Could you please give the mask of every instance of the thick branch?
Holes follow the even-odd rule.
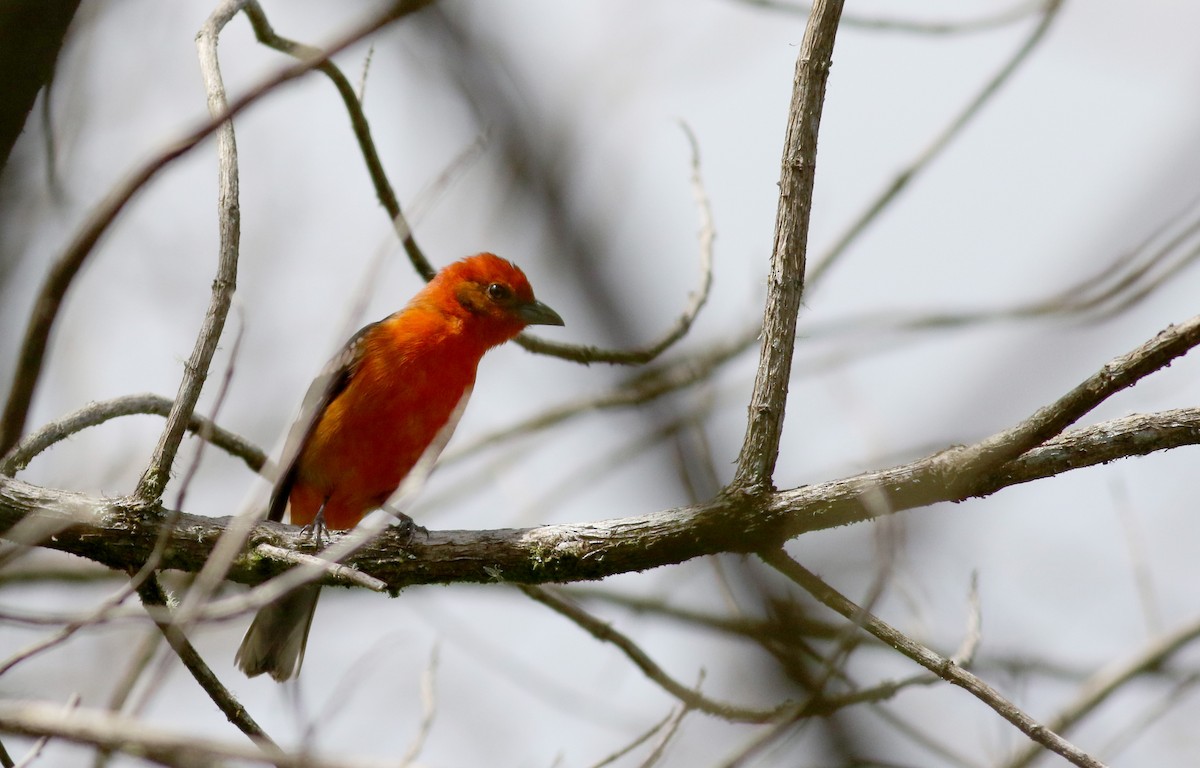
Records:
[[[397,532],[385,532],[345,562],[387,583],[393,592],[413,584],[504,581],[534,583],[581,581],[666,565],[721,552],[752,552],[768,549],[805,532],[844,525],[939,502],[987,495],[1006,487],[1078,468],[1186,445],[1200,445],[1200,410],[1189,409],[1126,417],[1069,432],[982,477],[968,494],[939,480],[939,453],[905,465],[818,484],[752,497],[737,494],[720,497],[708,503],[588,524],[480,531],[434,531],[409,538]],[[56,534],[42,546],[76,554],[115,568],[139,567],[152,553],[167,513],[160,508],[142,509],[130,502],[42,488],[13,480],[0,481],[0,529],[5,531],[31,515]],[[204,566],[229,519],[180,513],[162,559],[162,567],[194,572]],[[252,552],[259,543],[303,550],[294,527],[266,522],[255,527],[246,552],[232,567],[228,579],[255,585],[286,570],[289,564]]]

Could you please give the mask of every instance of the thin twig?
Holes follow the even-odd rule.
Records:
[[[658,340],[636,348],[625,350],[609,350],[590,346],[572,345],[549,341],[523,333],[515,341],[527,350],[585,364],[600,363],[637,366],[651,362],[686,336],[709,297],[712,284],[714,228],[711,206],[702,177],[698,140],[686,122],[679,122],[688,140],[691,151],[691,189],[700,217],[699,241],[700,285],[698,290],[690,294],[688,303],[673,325]]]
[[[128,667],[113,689],[105,705],[107,710],[114,713],[120,713],[131,695],[136,685],[149,668],[158,649],[164,640],[164,634],[156,628],[146,632],[141,642],[131,655]],[[93,763],[93,768],[104,768],[111,759],[111,753],[105,750],[98,750]]]
[[[387,592],[387,586],[384,582],[350,567],[329,561],[316,556],[264,543],[256,546],[254,551],[263,556],[278,561],[295,565],[308,565],[319,570],[328,577],[352,585],[360,586],[378,592]]]
[[[653,682],[688,707],[735,722],[767,722],[779,716],[780,712],[795,709],[795,704],[790,702],[771,709],[754,709],[718,702],[704,696],[671,678],[639,647],[629,638],[575,605],[553,594],[550,590],[530,585],[517,585],[526,595],[568,618],[597,639],[615,645]]]
[[[314,67],[328,77],[335,87],[349,116],[354,133],[379,201],[390,218],[397,235],[415,269],[426,280],[432,279],[436,271],[415,241],[413,231],[401,207],[378,154],[361,101],[349,80],[331,59],[326,58]],[[311,46],[288,39],[276,33],[257,0],[250,0],[246,5],[245,11],[259,42],[271,48],[304,61],[312,59],[319,52]]]
[[[680,708],[669,721],[666,728],[662,731],[653,749],[639,765],[639,768],[651,768],[662,759],[671,740],[675,737],[684,719],[693,709],[685,705]],[[696,688],[698,693],[700,685],[698,681]],[[701,683],[703,678],[701,673]]]
[[[1159,638],[1131,659],[1113,664],[1101,670],[1084,684],[1076,700],[1067,706],[1045,725],[1055,732],[1065,732],[1097,708],[1119,689],[1141,676],[1158,669],[1174,655],[1200,638],[1200,618],[1198,618]],[[1006,768],[1024,768],[1032,763],[1038,756],[1037,749],[1022,749],[1005,764]]]
[[[701,288],[690,296],[689,302],[672,327],[656,341],[638,348],[626,350],[612,350],[591,346],[556,343],[523,334],[515,340],[526,350],[586,364],[599,363],[626,365],[642,365],[656,358],[686,335],[709,296],[712,278],[712,241],[714,231],[710,206],[700,174],[698,143],[689,127],[683,124],[692,152],[692,188],[701,216]],[[378,198],[391,219],[397,234],[411,262],[424,279],[430,280],[436,272],[415,242],[411,225],[404,214],[380,160],[361,104],[348,79],[331,61],[317,68],[329,77],[338,91],[350,117],[358,143]],[[257,37],[263,44],[290,55],[303,57],[311,50],[309,46],[280,36],[273,30],[259,3],[249,0],[246,10]]]
[[[970,666],[975,657],[982,638],[982,611],[978,586],[978,572],[974,571],[971,576],[968,598],[968,607],[967,628],[960,646],[950,658],[952,662],[962,667]]]
[[[14,371],[10,393],[0,424],[0,454],[6,454],[23,433],[34,391],[40,376],[50,335],[67,291],[98,241],[137,193],[164,168],[193,149],[223,124],[286,82],[299,78],[332,56],[392,22],[429,4],[433,0],[398,0],[350,31],[316,56],[286,68],[266,79],[231,103],[226,111],[197,126],[129,174],[91,212],[66,249],[53,264],[34,306]]]
[[[603,768],[614,763],[646,742],[662,729],[676,717],[676,711],[672,710],[662,719],[627,744],[593,764],[588,768]]]
[[[285,752],[275,749],[265,752],[255,746],[200,738],[193,735],[161,729],[142,721],[99,710],[78,709],[65,715],[61,706],[41,702],[0,699],[0,731],[37,738],[44,736],[125,753],[167,766],[222,765],[231,761],[255,765],[271,765],[282,768],[395,768],[395,762],[349,757],[322,757],[309,752]]]
[[[23,758],[19,762],[14,765],[10,758],[3,764],[9,768],[29,768],[39,758],[45,747],[50,742],[50,735],[44,735],[38,739]],[[81,698],[78,693],[72,693],[65,704],[64,711],[69,712],[77,708],[80,702]],[[4,757],[7,758],[6,752]]]
[[[1155,702],[1136,717],[1125,717],[1121,728],[1114,733],[1110,733],[1110,738],[1101,749],[1101,754],[1115,755],[1137,739],[1144,736],[1154,724],[1168,714],[1175,712],[1182,698],[1195,691],[1200,682],[1200,672],[1187,676],[1172,687],[1160,700]]]
[[[868,710],[909,740],[938,757],[948,764],[962,768],[981,768],[978,764],[925,732],[924,727],[936,731],[938,724],[921,722],[921,727],[908,722],[886,707],[874,706]],[[942,678],[935,678],[940,682]]]
[[[19,442],[0,465],[0,474],[11,476],[22,470],[38,455],[58,443],[84,430],[116,418],[133,415],[151,415],[166,416],[171,410],[172,400],[158,395],[146,393],[118,397],[110,400],[92,403],[56,421],[46,424]],[[193,414],[187,426],[188,430],[241,460],[253,471],[258,472],[267,464],[267,457],[264,451],[238,435],[218,426],[202,416]]]
[[[231,722],[268,755],[275,755],[279,748],[254,720],[233,694],[220,681],[203,660],[179,628],[169,621],[155,618],[155,623],[180,660],[212,700]],[[137,589],[144,605],[161,610],[169,610],[167,597],[155,575],[144,581]]]
[[[439,653],[436,645],[431,652],[429,662],[422,675],[420,686],[422,713],[421,721],[410,745],[400,760],[400,766],[407,766],[413,763],[423,750],[431,730],[437,711],[435,676],[438,667]]]
[[[1034,741],[1082,768],[1103,768],[1103,764],[1063,738],[1046,726],[1034,720],[984,681],[928,648],[913,640],[846,598],[794,560],[782,548],[760,553],[764,561],[803,588],[828,607],[943,679],[965,689],[1010,722]]]
[[[982,32],[1009,25],[1027,17],[1045,5],[1045,0],[1023,0],[1010,8],[987,15],[952,21],[923,21],[914,19],[892,18],[846,14],[841,21],[844,26],[868,31],[909,33],[931,35],[945,35]],[[743,4],[795,15],[808,15],[812,9],[811,4],[794,2],[787,0],[740,0]]]
[[[962,131],[1018,69],[1044,37],[1062,5],[1062,0],[1047,0],[1039,23],[1012,56],[963,109],[909,165],[897,175],[835,242],[810,272],[807,279],[810,287],[815,287],[852,244],[913,179],[929,166]]]

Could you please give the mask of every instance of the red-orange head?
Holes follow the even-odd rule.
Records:
[[[563,320],[554,310],[536,299],[526,276],[516,265],[491,253],[485,252],[459,260],[443,268],[417,297],[416,302],[432,302],[442,313],[462,319],[465,330],[489,346],[495,346],[514,337],[529,325],[564,325]]]

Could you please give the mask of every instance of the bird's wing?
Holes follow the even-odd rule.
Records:
[[[281,522],[297,474],[300,456],[326,409],[348,386],[358,369],[363,356],[365,339],[370,331],[377,326],[379,322],[368,325],[358,331],[329,362],[308,388],[302,404],[299,416],[290,429],[280,461],[281,470],[273,487],[267,519]]]

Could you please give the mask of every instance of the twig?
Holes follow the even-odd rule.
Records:
[[[708,380],[715,369],[744,351],[745,347],[739,340],[732,343],[720,343],[695,355],[669,362],[660,367],[644,371],[607,393],[565,403],[551,408],[520,423],[483,435],[471,441],[462,443],[443,458],[443,462],[458,461],[495,444],[556,426],[578,416],[590,413],[645,404],[667,394]]]
[[[278,753],[279,748],[254,720],[231,692],[224,686],[207,665],[179,628],[170,622],[156,618],[155,623],[180,660],[211,699],[233,724],[263,750],[260,758]],[[156,576],[152,576],[144,581],[137,589],[144,605],[162,610],[167,609],[168,601]]]
[[[415,241],[413,231],[405,216],[380,160],[361,101],[350,82],[331,59],[327,58],[314,67],[333,83],[348,113],[355,136],[380,203],[389,216],[399,239],[415,269],[426,280],[432,279],[436,271]],[[317,49],[281,36],[276,33],[257,0],[250,0],[246,5],[245,12],[260,43],[303,61],[310,60],[317,54]]]
[[[1200,617],[1161,637],[1131,659],[1113,665],[1100,671],[1084,684],[1078,698],[1047,723],[1047,727],[1056,732],[1065,732],[1093,711],[1120,688],[1135,679],[1160,667],[1173,656],[1200,637]],[[1038,756],[1037,749],[1022,749],[1006,764],[1006,768],[1024,768],[1032,763]]]
[[[50,735],[45,735],[38,739],[19,763],[13,764],[10,758],[4,752],[3,759],[3,764],[8,768],[27,768],[35,763],[37,759],[41,754],[50,739]],[[72,693],[65,705],[64,709],[67,713],[77,708],[80,702],[81,698],[78,693]]]
[[[233,379],[234,367],[240,351],[244,329],[244,323],[239,323],[226,367],[207,420],[202,420],[200,439],[196,446],[192,457],[179,482],[174,502],[175,509],[185,509],[186,495],[201,465],[206,447],[211,441],[208,435],[203,434],[204,424],[214,425],[227,396]]]
[[[880,706],[874,706],[868,710],[915,744],[937,756],[947,763],[962,768],[980,768],[978,764],[950,747],[942,743],[916,725],[908,722],[887,708]],[[936,730],[937,723],[922,723],[923,726],[930,726],[932,730]],[[935,678],[940,682],[942,678]]]
[[[748,423],[731,488],[738,492],[755,493],[770,490],[781,437],[795,339],[797,318],[804,285],[806,248],[814,182],[818,132],[839,18],[842,10],[843,0],[818,0],[813,7],[797,59],[783,155],[778,208],[758,366],[749,409]]]
[[[700,288],[689,296],[688,304],[672,326],[658,340],[643,346],[626,350],[609,350],[593,347],[552,342],[523,333],[515,341],[527,350],[585,364],[600,363],[626,365],[643,365],[657,358],[686,335],[709,298],[712,283],[714,227],[710,202],[702,179],[698,140],[688,125],[680,120],[680,125],[690,143],[692,174],[691,182],[692,192],[700,216],[699,243],[700,275]]]
[[[387,592],[386,583],[353,568],[326,560],[316,556],[264,543],[255,546],[255,552],[259,554],[281,562],[297,565],[305,564],[319,570],[330,578],[352,585],[360,586],[378,592]]]
[[[167,766],[223,764],[228,761],[238,761],[256,765],[267,764],[282,768],[394,768],[395,762],[344,757],[340,758],[316,756],[310,752],[292,753],[275,749],[265,752],[255,746],[205,739],[158,728],[138,720],[98,710],[78,709],[65,716],[60,706],[40,702],[0,699],[0,731],[37,738],[44,736],[126,753]]]
[[[692,149],[692,188],[701,216],[701,288],[691,295],[688,305],[668,331],[656,341],[642,347],[628,350],[611,350],[590,346],[555,343],[524,334],[515,340],[526,350],[586,364],[597,363],[640,365],[653,360],[686,335],[710,293],[713,228],[710,207],[700,174],[698,144],[689,127],[682,125]],[[348,79],[331,61],[318,67],[334,84],[350,117],[358,143],[378,198],[389,216],[411,262],[424,279],[429,280],[436,272],[415,242],[411,226],[404,214],[380,160],[361,104]],[[251,0],[245,9],[260,42],[290,55],[304,57],[311,48],[278,35],[271,26],[259,4]]]
[[[968,615],[966,633],[957,651],[949,658],[953,663],[962,667],[970,666],[975,656],[982,638],[982,614],[978,586],[978,572],[974,571],[971,576],[968,598]]]
[[[624,746],[593,764],[588,768],[603,768],[614,763],[646,742],[662,729],[675,718],[677,712],[671,711],[662,719]]]
[[[574,586],[563,591],[567,596],[578,601],[592,601],[603,602],[623,608],[636,614],[648,614],[661,618],[671,619],[691,626],[734,635],[753,640],[761,645],[769,641],[773,633],[774,623],[768,620],[744,617],[739,615],[729,616],[685,608],[669,604],[665,600],[629,594],[616,593],[611,590],[584,586]],[[803,624],[789,623],[788,627],[796,635],[829,639],[836,637],[841,629],[829,623],[806,620]]]
[[[571,620],[598,640],[614,644],[653,682],[688,707],[735,722],[767,722],[779,716],[780,712],[793,710],[796,705],[790,702],[768,710],[747,708],[714,701],[683,685],[671,678],[639,647],[626,636],[592,616],[587,612],[543,588],[530,585],[517,585],[527,596],[543,604]]]
[[[1023,0],[1010,8],[988,15],[955,21],[923,21],[910,19],[877,17],[846,14],[841,21],[844,26],[870,31],[941,35],[981,32],[1008,25],[1021,20],[1045,5],[1045,0]],[[808,15],[813,7],[809,4],[794,2],[787,0],[740,0],[744,4],[796,15]]]
[[[105,706],[108,711],[115,713],[121,712],[138,682],[149,668],[159,647],[164,640],[164,634],[156,628],[146,632],[141,642],[131,655],[128,667],[111,692]],[[104,750],[98,750],[93,763],[93,768],[104,768],[111,759],[111,754]]]
[[[176,454],[207,377],[221,335],[236,286],[240,239],[240,213],[237,151],[232,119],[227,119],[217,128],[218,186],[218,225],[219,239],[217,272],[212,284],[212,293],[202,326],[184,370],[178,392],[150,461],[134,492],[134,496],[146,504],[160,498],[170,478]],[[221,31],[231,18],[241,10],[245,0],[221,0],[196,36],[201,71],[204,79],[209,113],[214,118],[228,113],[228,102],[220,71],[217,45]]]
[[[1200,681],[1200,673],[1194,673],[1181,680],[1159,700],[1142,712],[1139,716],[1125,719],[1120,729],[1110,734],[1110,738],[1101,749],[1101,754],[1115,754],[1125,748],[1136,739],[1145,735],[1153,724],[1167,714],[1175,710],[1182,698],[1195,690]]]
[[[654,748],[642,763],[640,763],[639,768],[651,768],[661,760],[670,741],[677,733],[679,728],[687,714],[693,710],[685,705],[680,708],[669,721],[666,728],[662,731]],[[695,687],[698,693],[700,683]]]
[[[1151,373],[1169,365],[1174,359],[1187,353],[1200,342],[1200,315],[1177,326],[1170,326],[1131,352],[1113,359],[1094,374],[1050,405],[1042,408],[1018,425],[963,449],[953,449],[942,454],[936,462],[938,472],[953,487],[968,489],[978,477],[1040,445],[1060,432],[1114,394],[1133,385]]]
[[[422,675],[420,687],[422,710],[422,717],[416,734],[400,761],[400,766],[408,766],[414,762],[423,749],[431,729],[437,710],[435,678],[439,657],[438,649],[435,645],[430,655],[430,660]]]
[[[1064,739],[1049,728],[1035,721],[997,691],[976,676],[905,635],[846,598],[794,560],[780,549],[759,553],[764,561],[803,588],[828,607],[943,679],[965,689],[1010,722],[1034,741],[1082,768],[1103,768],[1103,764]]]
[[[132,415],[151,415],[166,416],[171,410],[172,400],[158,395],[146,393],[124,396],[90,404],[54,422],[48,423],[19,442],[0,464],[0,474],[11,476],[23,469],[38,455],[59,442],[77,433],[115,418]],[[268,460],[265,452],[238,435],[218,426],[202,416],[193,414],[187,426],[188,430],[243,461],[252,471],[259,472]]]
[[[1047,0],[1039,23],[1011,57],[968,104],[943,130],[872,202],[835,242],[809,273],[808,284],[814,288],[826,273],[878,216],[919,173],[926,169],[932,162],[971,121],[1037,47],[1061,8],[1062,0]]]
[[[13,382],[0,424],[0,454],[6,454],[23,433],[33,393],[40,375],[50,335],[67,291],[100,238],[137,193],[164,168],[194,148],[223,124],[284,83],[300,77],[330,57],[399,18],[428,5],[433,0],[398,0],[370,18],[312,58],[283,69],[232,102],[225,112],[199,125],[135,170],[114,188],[92,211],[67,248],[53,264],[34,306],[14,371]]]

